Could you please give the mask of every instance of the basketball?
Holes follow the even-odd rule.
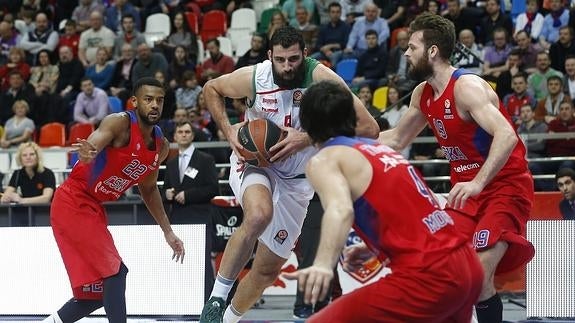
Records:
[[[285,135],[281,128],[271,121],[266,119],[254,119],[256,120],[251,120],[240,128],[238,132],[238,140],[245,149],[240,152],[248,164],[259,167],[267,167],[271,164],[269,160],[272,156],[269,151],[270,148],[280,141],[284,139]]]

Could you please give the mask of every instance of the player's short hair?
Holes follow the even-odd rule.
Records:
[[[139,79],[138,79],[133,89],[133,95],[136,96],[138,92],[138,90],[144,86],[148,85],[149,86],[158,87],[164,89],[164,88],[161,82],[156,79],[152,77],[143,77]]]
[[[314,143],[322,143],[335,136],[347,136],[351,137],[355,136],[355,129],[357,121],[357,117],[354,108],[354,101],[352,93],[342,85],[333,81],[321,81],[310,86],[306,91],[301,101],[299,114],[302,127],[308,134]]]
[[[412,21],[409,27],[410,33],[414,33],[418,31],[423,31],[423,41],[425,45],[425,50],[426,50],[435,44],[439,50],[440,57],[446,60],[450,58],[453,52],[456,40],[454,23],[440,15],[432,14],[427,12],[419,15]]]
[[[273,46],[279,45],[284,48],[288,48],[295,44],[299,44],[301,51],[303,51],[305,47],[305,43],[302,34],[297,30],[293,27],[288,25],[289,26],[284,26],[275,31],[272,36],[270,42],[270,47],[273,52]]]

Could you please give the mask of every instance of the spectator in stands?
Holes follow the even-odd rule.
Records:
[[[85,73],[84,67],[78,59],[74,57],[72,48],[68,46],[63,46],[59,48],[59,64],[58,64],[60,75],[57,82],[56,91],[63,100],[63,104],[67,107],[70,102],[74,100],[80,90],[80,81]]]
[[[195,148],[193,144],[194,138],[194,131],[190,121],[185,121],[175,125],[174,142],[178,144],[179,157],[167,161],[164,181],[165,195],[166,200],[170,202],[171,208],[170,217],[171,223],[177,224],[190,223],[204,223],[211,215],[211,207],[210,203],[211,199],[219,193],[219,187],[216,167],[214,159],[211,155]]]
[[[34,88],[37,96],[40,96],[44,94],[54,94],[58,83],[60,73],[57,65],[52,64],[50,50],[45,49],[38,52],[36,60],[39,65],[32,67],[31,74],[29,82]]]
[[[387,51],[385,47],[378,44],[378,33],[373,30],[368,30],[365,35],[367,46],[367,50],[359,56],[355,75],[352,81],[352,87],[360,87],[363,85],[368,85],[374,90],[380,83],[380,79],[384,79],[387,65]]]
[[[174,113],[176,106],[175,91],[169,86],[167,78],[165,73],[158,69],[154,74],[154,78],[159,81],[163,84],[165,93],[164,96],[164,107],[162,111],[161,118],[163,120],[169,119]]]
[[[36,64],[35,59],[40,50],[48,50],[51,56],[57,46],[59,41],[59,36],[57,32],[50,27],[50,23],[46,14],[42,12],[36,13],[35,22],[35,27],[33,31],[31,31],[24,35],[19,45],[19,47],[23,49],[30,54],[29,62],[34,65]]]
[[[483,61],[484,61],[482,73],[482,77],[490,81],[494,81],[498,78],[500,74],[508,69],[507,63],[507,59],[512,49],[511,45],[508,41],[508,32],[502,28],[498,28],[493,31],[492,44],[485,47],[484,52]]]
[[[122,105],[125,106],[128,99],[131,95],[132,91],[132,72],[136,62],[135,55],[135,49],[129,44],[126,43],[122,46],[120,59],[116,62],[110,88],[110,95],[118,97],[122,101]]]
[[[308,50],[308,54],[311,54],[317,41],[318,30],[318,26],[311,22],[311,16],[306,8],[306,7],[300,5],[296,9],[296,17],[295,22],[291,23],[291,27],[292,26],[301,33],[304,39],[305,46]]]
[[[404,0],[394,1],[376,0],[372,1],[381,9],[380,17],[386,19],[391,30],[404,26],[408,25],[406,21],[408,6],[408,1]]]
[[[4,64],[8,61],[10,49],[17,46],[20,42],[21,37],[19,33],[14,30],[11,23],[5,21],[1,21],[0,24],[0,64]]]
[[[80,36],[76,29],[76,24],[75,20],[67,19],[64,28],[64,33],[60,35],[59,40],[58,46],[58,50],[64,46],[69,47],[72,51],[73,57],[78,58],[78,51]]]
[[[483,11],[478,11],[474,8],[468,7],[466,6],[462,7],[459,0],[447,0],[447,12],[444,16],[448,19],[454,23],[455,29],[457,35],[464,29],[472,30],[476,30],[479,20],[483,15]]]
[[[105,91],[94,86],[93,81],[85,76],[81,81],[81,91],[76,100],[74,107],[74,122],[79,123],[91,123],[97,127],[102,119],[110,112],[108,97]]]
[[[486,15],[482,18],[480,26],[481,34],[479,42],[485,45],[489,45],[493,42],[494,30],[501,28],[507,32],[507,35],[510,35],[513,31],[513,23],[510,17],[503,12],[502,13],[500,2],[502,0],[486,0],[485,11]]]
[[[571,100],[562,102],[559,108],[559,113],[556,119],[552,120],[548,123],[548,129],[549,133],[571,133],[575,132],[575,121],[574,114],[575,110]],[[546,144],[548,157],[566,157],[575,156],[575,140],[571,138],[572,139],[548,139]],[[575,162],[571,160],[568,160],[557,163],[559,164],[555,169],[565,168],[566,167],[575,169]]]
[[[198,47],[196,34],[191,31],[183,12],[176,12],[173,17],[172,22],[171,34],[166,38],[156,42],[156,46],[160,46],[164,51],[165,56],[171,58],[174,54],[174,49],[179,45],[185,47],[191,61],[196,62],[198,55]]]
[[[465,51],[459,50],[455,50],[452,57],[453,57],[454,67],[460,68],[464,68],[476,74],[480,75],[482,70],[482,63],[481,59],[483,56],[483,50],[481,46],[475,41],[475,37],[472,31],[467,29],[463,29],[459,34],[458,38],[461,45],[465,47]]]
[[[222,75],[233,72],[235,64],[233,58],[224,54],[220,50],[220,42],[216,37],[207,41],[206,45],[206,49],[208,50],[210,58],[204,61],[202,65],[202,81],[204,82]]]
[[[91,79],[95,87],[103,90],[108,91],[112,81],[114,75],[115,67],[115,62],[108,59],[109,52],[103,47],[99,47],[96,53],[96,59],[94,63],[86,68],[85,72],[85,76]]]
[[[316,11],[319,18],[319,24],[322,25],[328,24],[330,20],[329,10],[329,6],[333,3],[338,3],[331,0],[314,0]]]
[[[511,86],[514,92],[505,96],[503,100],[504,105],[513,122],[517,125],[521,124],[521,107],[528,105],[532,108],[536,106],[537,102],[533,96],[527,91],[527,77],[525,73],[519,72],[512,77]]]
[[[548,95],[537,103],[534,116],[536,120],[543,121],[548,124],[557,117],[560,110],[560,105],[564,102],[571,101],[571,97],[570,97],[563,92],[563,81],[561,77],[555,75],[551,75],[547,80],[547,89]]]
[[[543,49],[548,50],[551,44],[555,42],[559,39],[559,31],[562,26],[567,26],[569,19],[569,10],[563,6],[563,0],[550,0],[550,11],[544,18],[543,24],[540,36],[539,38],[539,42]]]
[[[496,80],[496,92],[499,97],[502,98],[512,93],[513,93],[512,84],[512,78],[519,73],[524,73],[527,79],[527,75],[523,69],[519,49],[513,49],[509,54],[506,62],[507,70],[502,72]]]
[[[29,105],[33,105],[34,92],[34,88],[27,86],[27,85],[20,71],[18,70],[14,70],[9,73],[9,88],[5,91],[3,91],[0,97],[0,124],[4,124],[7,120],[13,116],[13,112],[11,108],[16,101],[21,100],[27,101]]]
[[[535,44],[531,43],[531,40],[528,34],[524,31],[520,31],[515,35],[515,40],[517,44],[516,48],[518,52],[521,59],[522,65],[526,73],[530,74],[536,71],[537,58],[537,54],[542,51],[541,47]]]
[[[92,23],[92,14],[95,12],[99,12],[101,16],[103,16],[105,9],[104,5],[98,0],[79,0],[78,4],[73,11],[71,17],[77,24],[77,30],[81,32],[90,28],[93,28]]]
[[[541,52],[537,54],[536,71],[530,74],[528,78],[528,82],[529,88],[537,100],[542,100],[547,96],[548,92],[547,80],[552,76],[556,76],[562,79],[564,74],[550,67],[550,62],[549,55],[545,52]]]
[[[54,173],[48,168],[44,166],[42,152],[39,146],[33,142],[27,142],[20,145],[16,153],[16,164],[21,167],[13,172],[8,185],[5,189],[0,201],[3,203],[15,203],[24,205],[42,203],[48,203],[51,201],[56,185]],[[13,211],[17,214],[13,218],[12,226],[25,226],[29,225],[25,210],[14,208]]]
[[[270,22],[268,26],[267,31],[268,43],[271,38],[274,32],[281,27],[285,26],[289,23],[281,11],[276,11],[272,16],[270,20]]]
[[[264,35],[255,32],[252,36],[250,45],[251,45],[250,49],[240,56],[236,64],[234,70],[245,66],[250,66],[262,62],[268,58],[267,53],[267,46],[266,39]]]
[[[164,0],[129,0],[139,11],[142,19],[140,20],[145,21],[147,17],[153,14],[160,13],[169,14],[170,11]]]
[[[571,55],[575,55],[575,44],[573,35],[573,31],[572,27],[568,26],[564,26],[559,29],[559,40],[550,45],[549,51],[549,55],[551,63],[552,68],[561,72],[565,74],[565,61],[567,56]]]
[[[33,120],[26,116],[30,112],[30,108],[27,102],[23,100],[19,100],[13,103],[12,109],[14,116],[7,120],[4,126],[4,130],[0,138],[0,148],[7,148],[18,145],[25,142],[30,141],[35,130],[35,125]]]
[[[341,4],[342,12],[341,19],[347,22],[348,24],[353,25],[356,18],[365,15],[366,7],[370,4],[374,3],[370,0],[339,0],[340,6]]]
[[[174,142],[175,128],[176,125],[183,122],[190,121],[189,114],[188,110],[181,108],[176,108],[173,113],[172,118],[162,119],[159,124],[166,139],[167,139],[171,142]]]
[[[173,58],[172,58],[168,68],[168,74],[169,86],[173,89],[184,86],[183,79],[183,74],[187,71],[195,72],[195,61],[191,60],[189,55],[188,55],[186,47],[181,45],[177,45],[173,52]]]
[[[403,30],[397,33],[397,45],[390,50],[388,60],[386,75],[387,77],[387,84],[394,86],[406,93],[412,90],[417,85],[417,81],[413,80],[407,73],[408,65],[404,54],[408,47],[409,36],[407,31]]]
[[[543,139],[530,138],[529,135],[536,134],[545,134],[548,130],[547,124],[541,121],[534,120],[534,112],[532,106],[528,104],[526,104],[520,107],[520,122],[517,132],[523,137],[525,145],[527,149],[527,158],[535,158],[546,157],[546,141]],[[529,161],[528,165],[530,170],[533,175],[540,175],[545,174],[548,168],[545,164],[533,161]],[[547,191],[551,188],[548,182],[537,178],[534,182],[536,192],[537,191]]]
[[[575,98],[575,55],[568,55],[565,59],[565,64],[564,62],[565,69],[565,73],[563,81],[563,92],[568,95],[572,98]]]
[[[364,52],[367,50],[367,43],[365,37],[366,32],[369,30],[374,30],[378,35],[378,43],[385,50],[387,50],[387,41],[390,35],[389,27],[386,20],[383,18],[378,17],[379,8],[374,3],[370,3],[365,6],[364,16],[357,18],[352,28],[345,48],[343,51],[344,57],[352,57],[357,58]]]
[[[565,220],[575,220],[575,171],[570,168],[561,168],[556,174],[555,178],[559,191],[563,194],[564,198],[560,203],[559,207],[561,214]]]
[[[129,44],[135,51],[139,45],[145,43],[145,38],[138,30],[135,21],[135,17],[130,14],[126,14],[122,17],[121,24],[122,30],[118,32],[118,34],[114,41],[114,52],[113,57],[115,60],[119,60],[121,56],[121,51],[124,44]]]
[[[341,57],[342,51],[345,47],[347,43],[350,31],[350,26],[340,19],[342,10],[341,5],[337,2],[333,2],[329,4],[329,22],[320,26],[317,41],[315,45],[316,52],[311,55],[312,58],[319,60],[326,60],[330,62],[332,68],[335,66]]]
[[[139,79],[143,77],[153,77],[157,71],[161,71],[165,76],[167,73],[168,68],[168,64],[163,54],[152,52],[150,48],[146,43],[143,43],[138,46],[137,51],[137,62],[136,62],[132,72],[132,79],[134,83]]]
[[[120,27],[124,28],[123,18],[127,16],[131,16],[133,20],[134,28],[136,30],[141,30],[142,26],[139,11],[127,0],[114,0],[112,5],[105,9],[105,22],[106,26],[111,30],[116,33],[120,32]]]
[[[4,65],[0,67],[1,90],[6,90],[9,86],[9,76],[12,71],[19,71],[23,78],[26,83],[29,79],[30,75],[30,66],[26,63],[25,58],[25,52],[20,48],[16,47],[12,47],[9,52],[9,57],[8,62]]]
[[[408,110],[408,106],[404,101],[399,103],[399,99],[402,96],[398,88],[392,86],[388,86],[387,99],[387,106],[382,115],[385,119],[389,122],[390,128],[396,127],[400,120],[403,115],[405,115]],[[399,152],[407,159],[409,159],[410,155],[411,145],[407,145],[406,148]]]
[[[289,24],[293,26],[297,25],[297,20],[296,15],[298,7],[304,7],[309,15],[309,17],[312,17],[315,11],[315,5],[313,0],[286,0],[282,6],[282,11],[284,15],[287,19]]]
[[[520,31],[525,31],[530,37],[533,42],[537,42],[539,39],[543,25],[544,17],[539,11],[539,7],[538,0],[527,0],[527,5],[526,12],[519,14],[516,19],[515,26],[515,35]]]
[[[103,25],[103,17],[101,11],[95,11],[90,14],[90,28],[82,32],[80,36],[79,49],[78,55],[79,59],[85,67],[89,66],[95,62],[97,49],[103,46],[111,55],[114,44],[115,35],[112,31]]]
[[[373,101],[373,91],[369,85],[365,84],[361,86],[360,86],[358,90],[357,95],[360,100],[367,109],[372,116],[376,119],[380,117],[382,113],[381,112],[378,108],[374,107],[372,103]]]
[[[191,109],[195,106],[198,96],[202,89],[198,84],[194,70],[188,70],[183,73],[182,82],[182,86],[177,89],[175,93],[176,99],[176,104],[177,108]]]

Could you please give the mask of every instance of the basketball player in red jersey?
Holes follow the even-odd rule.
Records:
[[[303,93],[314,82],[329,79],[345,85],[344,81],[334,72],[317,61],[308,57],[303,38],[295,28],[288,26],[277,29],[270,41],[269,59],[254,66],[245,67],[207,82],[204,88],[205,100],[213,118],[228,140],[234,152],[230,157],[230,186],[243,209],[244,217],[242,224],[228,241],[210,298],[204,307],[200,319],[200,323],[236,323],[261,296],[263,290],[276,280],[283,265],[289,257],[301,230],[309,202],[314,192],[304,175],[304,165],[317,148],[311,147],[309,137],[301,130],[298,111]],[[223,101],[224,97],[237,98],[247,98],[246,120],[264,118],[270,120],[287,132],[286,138],[272,147],[272,165],[266,168],[248,167],[237,151],[243,149],[237,138],[238,129],[245,123],[231,125],[225,111]],[[376,138],[379,132],[377,124],[357,97],[353,104],[358,114],[357,130],[359,134]],[[240,282],[230,305],[226,308],[226,301],[234,282],[252,254],[256,241],[259,241],[254,261],[250,271]]]
[[[463,230],[472,230],[475,224],[472,217],[456,210],[442,210],[434,195],[419,176],[416,170],[396,151],[373,140],[355,136],[356,115],[352,107],[352,95],[339,85],[331,82],[322,82],[309,87],[302,101],[300,115],[303,127],[320,151],[309,160],[306,169],[306,175],[319,196],[324,210],[320,243],[313,266],[284,276],[291,279],[298,279],[298,286],[304,293],[305,302],[314,304],[325,297],[333,275],[333,271],[352,225],[367,245],[345,252],[344,264],[348,267],[360,259],[367,259],[374,254],[382,261],[389,257],[392,273],[370,284],[341,297],[310,318],[307,322],[451,322],[470,323],[473,306],[481,290],[483,274],[479,260]]]
[[[450,164],[452,188],[448,197],[449,206],[463,208],[478,217],[478,224],[473,235],[473,241],[483,266],[485,277],[482,291],[476,309],[479,323],[496,323],[502,321],[502,304],[494,286],[494,274],[512,271],[528,262],[534,256],[534,248],[525,238],[527,221],[531,210],[533,197],[533,183],[525,158],[525,147],[517,135],[504,107],[490,85],[479,77],[461,69],[456,69],[450,65],[449,58],[454,48],[455,33],[453,24],[441,16],[423,13],[411,23],[409,44],[405,55],[410,66],[409,70],[413,77],[426,80],[415,88],[411,98],[410,108],[395,128],[380,134],[380,142],[399,150],[409,144],[428,122]]]
[[[51,207],[51,226],[71,283],[73,297],[59,310],[44,321],[59,323],[75,322],[103,306],[110,323],[126,323],[125,289],[127,269],[118,253],[107,227],[107,218],[102,202],[116,200],[129,188],[136,184],[149,211],[164,232],[165,239],[174,252],[173,259],[183,261],[185,252],[183,243],[173,232],[163,207],[157,185],[158,170],[161,162],[166,158],[169,147],[158,126],[163,106],[164,94],[163,85],[153,78],[141,78],[135,85],[132,99],[136,110],[112,114],[105,117],[98,128],[86,139],[74,144],[80,160],[74,167],[69,177],[56,191]]]

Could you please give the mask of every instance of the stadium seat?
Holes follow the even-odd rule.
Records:
[[[233,53],[232,41],[229,38],[220,36],[221,37],[217,37],[217,38],[220,43],[220,52],[224,54],[225,55],[232,57],[234,56]]]
[[[351,59],[345,59],[340,61],[336,66],[336,72],[348,85],[352,83],[353,78],[355,75],[358,62],[358,60],[353,58]]]
[[[68,137],[68,143],[69,145],[76,142],[77,139],[87,139],[92,132],[94,131],[94,127],[93,124],[85,123],[76,123],[70,127],[70,129]]]
[[[14,20],[14,28],[22,35],[28,34],[27,33],[28,29],[24,20],[19,19],[15,19],[17,20]]]
[[[243,36],[243,38],[237,39],[237,44],[235,50],[235,55],[236,57],[240,57],[244,55],[247,51],[251,49],[251,36],[247,35],[249,36]],[[232,38],[232,43],[233,45],[234,41]]]
[[[201,38],[204,44],[210,39],[225,35],[227,30],[227,17],[225,12],[220,10],[212,10],[204,14],[203,19],[202,26],[200,32]]]
[[[41,127],[40,131],[39,140],[39,145],[43,147],[58,146],[65,146],[66,142],[66,136],[65,125],[61,123],[56,122],[52,122],[45,125]]]
[[[258,24],[260,24],[262,20],[263,16],[263,13],[268,9],[276,8],[279,3],[279,1],[275,0],[255,0],[251,2],[256,15],[256,20]],[[267,25],[264,27],[267,28]]]
[[[199,19],[197,15],[193,12],[192,12],[189,11],[184,13],[186,20],[191,32],[192,32],[197,35],[199,34]]]
[[[124,111],[121,100],[117,97],[113,96],[109,96],[108,98],[109,102],[110,113],[116,113]]]
[[[197,55],[197,65],[201,65],[206,58],[205,57],[205,51],[203,43],[200,39],[197,39],[198,52]]]
[[[387,106],[387,102],[388,88],[387,86],[382,86],[384,87],[380,87],[375,90],[373,96],[372,105],[378,109],[378,110],[383,111],[385,110]]]
[[[249,29],[251,33],[256,31],[257,24],[256,19],[256,13],[254,9],[246,8],[241,8],[236,10],[232,14],[231,19],[230,28],[239,29]]]
[[[195,1],[199,6],[201,8],[205,7],[210,6],[216,1],[214,0],[195,0]]]
[[[170,35],[171,25],[170,17],[166,14],[160,13],[149,15],[146,20],[144,36],[146,40],[146,42],[150,47],[154,47],[155,42],[164,38]]]
[[[185,9],[187,12],[191,12],[195,13],[197,18],[198,18],[198,24],[200,28],[201,26],[203,13],[200,7],[196,2],[192,1],[190,1],[185,5]]]
[[[280,9],[276,7],[272,7],[263,11],[261,15],[261,20],[258,27],[258,32],[261,33],[266,33],[272,17],[276,12],[281,12],[281,10]]]
[[[254,31],[247,28],[229,28],[227,32],[227,36],[231,41],[233,51],[236,52],[239,47],[246,44],[241,44],[247,37],[247,45],[249,49],[251,41],[251,36]],[[236,56],[242,56],[245,52],[245,51],[240,54],[236,53]]]

